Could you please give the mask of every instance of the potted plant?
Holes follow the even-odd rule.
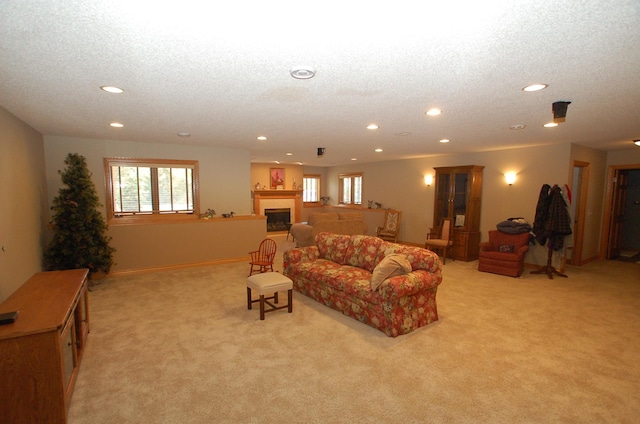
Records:
[[[65,160],[66,169],[58,172],[61,176],[64,187],[60,189],[51,206],[52,216],[49,226],[53,231],[53,238],[46,248],[44,254],[44,265],[47,270],[58,270],[88,268],[90,277],[108,273],[113,263],[113,254],[116,250],[108,244],[112,238],[107,235],[107,227],[104,218],[99,209],[101,205],[98,198],[97,193],[84,157],[76,153],[70,153]]]

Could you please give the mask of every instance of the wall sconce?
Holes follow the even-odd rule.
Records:
[[[425,184],[430,187],[433,181],[433,176],[430,174],[426,175],[424,177]]]
[[[504,174],[505,178],[506,181],[509,186],[514,185],[512,184],[516,181],[516,177],[518,175],[514,172],[508,172]]]

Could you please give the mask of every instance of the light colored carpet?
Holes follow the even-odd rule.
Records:
[[[640,414],[640,268],[636,263],[600,262],[565,269],[570,278],[549,280],[545,275],[525,275],[519,279],[477,272],[477,262],[448,261],[437,298],[440,321],[395,339],[294,292],[293,314],[277,310],[260,322],[258,310],[246,310],[246,263],[239,263],[108,278],[91,291],[91,331],[69,413],[69,423],[424,423],[634,423]],[[281,250],[292,245],[277,235]]]

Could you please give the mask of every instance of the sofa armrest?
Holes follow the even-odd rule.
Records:
[[[297,263],[304,261],[311,261],[315,260],[319,258],[319,251],[317,246],[308,246],[305,247],[290,249],[284,252],[283,257],[283,266],[284,270],[283,273],[287,276],[287,271],[290,266]]]
[[[524,256],[529,250],[529,246],[527,245],[520,247],[517,252],[518,256]]]
[[[434,273],[423,270],[416,270],[406,274],[390,278],[384,281],[379,288],[381,296],[385,299],[394,299],[417,294],[426,290],[435,289],[442,281],[442,274],[440,270]]]
[[[298,223],[294,223],[291,227],[289,231],[295,240],[298,247],[302,247],[311,246],[315,244],[314,237],[314,230],[313,226],[306,224]]]

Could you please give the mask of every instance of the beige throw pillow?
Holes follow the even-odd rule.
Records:
[[[401,254],[393,253],[384,257],[382,261],[375,267],[372,273],[371,287],[374,291],[381,285],[383,281],[394,276],[406,274],[412,270],[411,265],[407,258]]]

